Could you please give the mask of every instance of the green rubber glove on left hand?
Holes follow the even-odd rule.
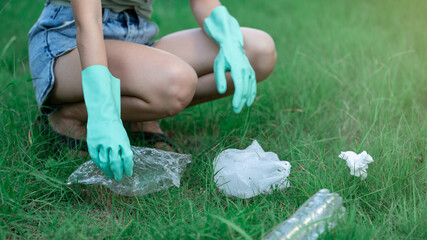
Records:
[[[256,96],[256,79],[255,72],[251,66],[249,61],[243,49],[243,36],[238,23],[236,19],[230,15],[224,6],[219,6],[214,9],[209,17],[204,20],[204,31],[219,44],[220,49],[214,63],[214,71],[218,92],[222,94],[226,92],[227,88],[227,83],[225,75],[225,71],[230,71],[233,81],[235,89],[232,105],[235,112],[240,113],[245,104],[249,107],[253,102]]]
[[[114,177],[116,181],[121,181],[124,172],[131,178],[133,171],[133,154],[128,137],[121,120],[121,109],[120,102],[121,98],[120,87],[120,80],[111,75],[107,67],[100,65],[94,65],[86,68],[82,72],[82,80],[84,99],[88,114],[87,131],[87,138],[88,150],[91,157],[96,166],[102,170],[107,177],[112,178]]]

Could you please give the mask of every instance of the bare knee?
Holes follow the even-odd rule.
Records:
[[[163,103],[160,107],[161,111],[168,116],[173,116],[179,113],[188,106],[194,96],[197,84],[198,78],[196,73],[190,65],[185,63],[181,64],[176,64],[168,65],[163,74],[166,79],[167,85],[165,86],[163,98]]]
[[[270,75],[274,68],[277,58],[277,54],[274,41],[271,36],[267,33],[263,31],[255,29],[244,29],[245,43],[245,49],[247,53],[249,59],[256,73],[256,77],[258,82],[264,80]]]

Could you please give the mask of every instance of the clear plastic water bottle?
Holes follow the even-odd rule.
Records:
[[[300,207],[297,210],[292,216],[273,229],[263,240],[274,240],[278,239],[282,240],[289,239],[317,239],[324,231],[326,226],[330,230],[336,226],[338,219],[344,215],[345,209],[342,205],[342,198],[336,193],[332,193],[327,189],[322,189],[310,198]]]

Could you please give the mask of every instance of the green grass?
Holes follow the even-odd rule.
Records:
[[[380,0],[374,1],[365,0],[355,1],[341,0],[223,1],[232,14],[245,26],[260,28],[271,34],[276,43],[278,58],[275,70],[269,79],[258,86],[258,95],[253,107],[236,116],[232,111],[230,98],[190,108],[175,117],[161,120],[162,127],[185,145],[184,151],[192,154],[193,160],[182,178],[180,187],[136,198],[119,196],[100,186],[67,186],[64,181],[72,171],[86,159],[72,157],[66,149],[58,150],[42,136],[35,135],[29,138],[28,132],[37,112],[28,64],[27,33],[43,8],[43,0],[4,0],[0,5],[0,238],[69,238],[216,239],[261,238],[274,226],[287,218],[307,199],[321,188],[327,188],[343,196],[346,214],[340,224],[332,231],[322,235],[321,239],[427,239],[427,183],[426,179],[427,113],[427,45],[426,18],[427,2],[421,0],[399,1]],[[281,159],[289,161],[293,167],[289,178],[293,186],[286,190],[245,200],[229,198],[220,193],[214,184],[212,161],[219,152],[227,148],[244,148],[256,138],[264,149],[276,152]],[[161,36],[174,31],[196,26],[187,1],[158,0],[153,18],[161,28]],[[364,181],[350,175],[344,161],[338,158],[339,152],[348,150],[359,151],[365,150],[375,158],[368,170],[368,178]],[[286,109],[302,109],[301,113]]]

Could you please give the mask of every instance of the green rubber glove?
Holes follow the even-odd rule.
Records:
[[[235,18],[230,15],[224,6],[219,6],[214,9],[209,17],[204,20],[204,31],[219,44],[220,49],[214,63],[214,71],[218,92],[222,94],[226,92],[227,86],[225,72],[230,70],[233,81],[235,87],[235,91],[232,104],[235,112],[239,113],[245,104],[249,107],[253,102],[256,96],[256,79],[255,72],[251,66],[249,61],[243,49],[243,36],[239,24]]]
[[[124,171],[129,178],[133,172],[133,153],[131,149],[129,140],[120,117],[121,113],[120,98],[121,100],[120,89],[120,80],[112,76],[107,67],[100,65],[94,65],[86,68],[82,72],[82,81],[84,98],[88,114],[87,131],[87,143],[89,153],[96,166],[102,170],[108,178],[114,177],[116,181],[121,181]]]

